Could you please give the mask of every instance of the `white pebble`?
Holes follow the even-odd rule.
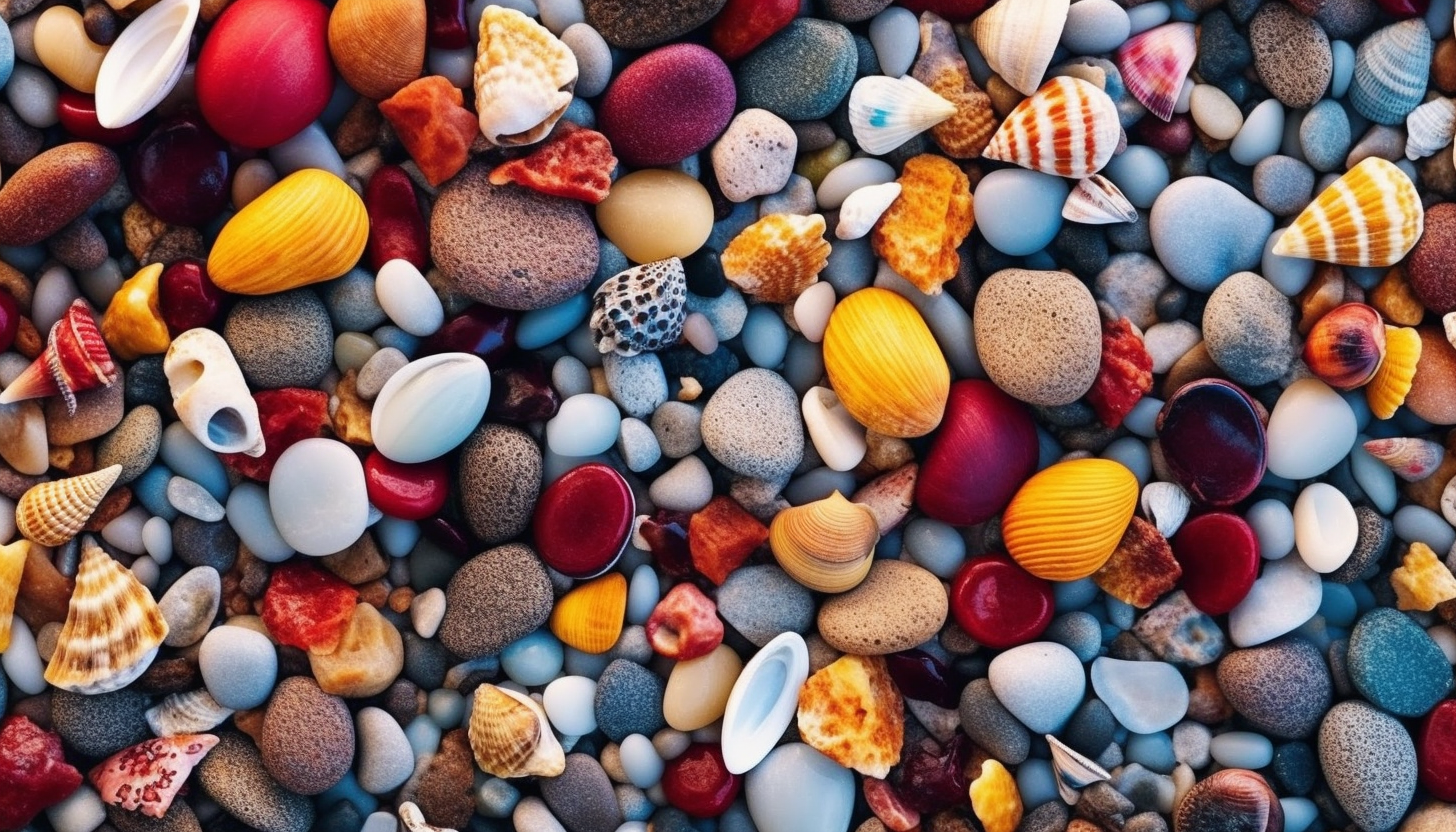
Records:
[[[166,519],[161,517],[152,517],[143,524],[142,531],[142,538],[145,551],[159,564],[165,564],[169,562],[173,554],[172,538],[170,525]]]
[[[56,832],[91,832],[99,827],[106,819],[105,805],[96,791],[88,782],[83,784],[60,802],[46,809],[45,814]]]
[[[811,285],[800,294],[793,307],[793,318],[800,332],[809,342],[818,343],[822,341],[831,314],[836,302],[836,294],[832,284],[822,281]]]
[[[859,464],[867,452],[866,430],[849,413],[833,390],[816,386],[808,391],[802,400],[801,411],[811,440],[815,449],[828,467],[837,471],[849,471]]]
[[[433,587],[413,597],[410,612],[411,623],[417,634],[426,639],[432,638],[437,632],[446,610],[446,596],[441,588]]]
[[[1190,109],[1196,125],[1211,138],[1218,141],[1225,141],[1233,139],[1243,125],[1243,117],[1237,105],[1227,94],[1217,87],[1209,84],[1197,84],[1190,93]]]
[[[140,555],[146,552],[144,537],[144,527],[149,518],[148,512],[142,506],[134,506],[106,524],[101,531],[103,540],[121,550],[134,555]]]
[[[46,690],[49,685],[44,678],[44,664],[40,657],[33,635],[23,619],[18,615],[13,617],[10,644],[4,652],[0,654],[0,665],[9,681],[20,691],[29,695],[37,695]]]
[[[406,332],[417,337],[424,337],[434,334],[444,323],[444,311],[440,299],[424,277],[414,265],[404,259],[393,259],[383,265],[376,276],[375,289],[380,306],[394,323]]]
[[[544,690],[542,703],[549,720],[558,732],[571,736],[582,736],[595,731],[597,726],[593,704],[597,686],[594,680],[581,676],[564,676],[551,682]]]
[[[1319,573],[1333,572],[1346,562],[1358,541],[1359,523],[1353,507],[1347,497],[1335,487],[1326,483],[1314,483],[1303,490],[1297,498],[1293,512],[1295,527],[1295,546],[1301,557],[1310,568]]]

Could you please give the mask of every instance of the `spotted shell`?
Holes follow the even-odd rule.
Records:
[[[949,396],[950,374],[946,360],[923,318],[909,301],[889,290],[871,287],[856,292],[843,299],[832,311],[823,341],[824,364],[831,385],[850,414],[863,425],[879,433],[900,438],[924,436],[941,423]]]
[[[1412,386],[1422,350],[1422,343],[1418,331],[1413,328],[1387,326],[1385,358],[1365,388],[1367,402],[1376,418],[1389,420],[1403,403]]]
[[[1024,168],[1069,178],[1081,178],[1097,173],[1110,161],[1123,134],[1116,105],[1104,91],[1087,81],[1069,76],[1055,76],[1015,107],[994,135],[982,154],[983,158],[1013,163]]]
[[[515,691],[490,684],[484,684],[476,689],[469,725],[468,733],[476,764],[488,775],[505,778],[533,776],[555,777],[565,770],[565,755],[562,747],[553,733],[543,710],[533,699]]]
[[[520,11],[489,4],[480,18],[478,55],[474,71],[477,110],[482,133],[489,142],[498,146],[516,146],[533,144],[545,138],[570,104],[578,75],[578,66],[573,52],[543,26]]]
[[[190,734],[150,739],[119,751],[92,769],[89,778],[104,803],[154,818],[162,818],[167,812],[193,769],[219,741],[217,736],[207,734]]]
[[[88,538],[83,544],[83,552],[66,618],[44,677],[50,684],[76,693],[95,694],[113,691],[130,684],[151,664],[169,629],[151,592],[134,575]]]
[[[1423,228],[1424,212],[1419,195],[1409,177],[1394,164],[1382,158],[1371,156],[1362,161],[1321,192],[1280,236],[1273,250],[1276,255],[1300,257],[1351,266],[1390,266],[1400,261],[1420,239]]]
[[[1035,475],[1018,490],[1002,517],[1002,536],[1010,556],[1031,574],[1048,580],[1069,581],[1085,578],[1098,570],[1114,552],[1136,508],[1139,490],[1136,477],[1123,465],[1109,460],[1090,458],[1058,462]]]
[[[94,472],[33,486],[22,495],[16,506],[16,527],[25,538],[44,546],[59,546],[72,540],[82,529],[122,471],[122,466],[118,464]]]
[[[900,759],[904,737],[904,703],[889,674],[886,660],[879,656],[851,655],[843,656],[809,677],[799,692],[797,716],[798,729],[802,740],[843,766],[853,769],[868,777],[884,778]]]
[[[604,354],[611,352],[627,357],[667,348],[676,343],[681,336],[685,315],[686,287],[685,274],[681,260],[673,258],[635,266],[606,280],[594,293],[590,324],[598,351]]]
[[[627,598],[627,581],[621,573],[613,572],[577,586],[557,601],[548,621],[551,632],[564,643],[586,653],[597,654],[604,653],[614,645],[620,635],[624,620]]]
[[[764,217],[746,228],[733,239],[722,253],[720,261],[725,277],[737,287],[761,301],[776,303],[792,303],[804,289],[817,281],[819,273],[827,264],[831,246],[824,238],[826,220],[819,214],[803,215],[776,213]]]

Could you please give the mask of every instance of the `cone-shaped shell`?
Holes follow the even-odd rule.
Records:
[[[799,583],[816,591],[835,593],[847,591],[862,582],[872,565],[874,548],[879,538],[879,529],[873,512],[866,506],[851,502],[836,490],[831,496],[814,502],[780,511],[773,519],[769,531],[770,547],[780,566]]]
[[[531,145],[544,139],[572,101],[572,94],[578,75],[578,66],[573,52],[543,26],[521,12],[489,4],[480,18],[478,55],[474,71],[477,111],[482,132],[488,141],[498,146]]]
[[[72,540],[82,529],[120,474],[122,466],[117,464],[87,474],[39,484],[28,489],[17,502],[16,515],[17,528],[24,537],[43,546],[60,546]]]
[[[1376,30],[1364,39],[1356,53],[1354,73],[1348,93],[1350,103],[1359,114],[1377,123],[1389,125],[1399,124],[1421,103],[1427,88],[1433,48],[1430,31],[1422,17],[1413,17]]]
[[[1412,386],[1422,349],[1422,344],[1419,333],[1414,328],[1386,326],[1386,351],[1385,356],[1374,376],[1365,388],[1367,402],[1376,418],[1389,420],[1403,403]]]
[[[1123,535],[1137,505],[1139,489],[1136,477],[1124,465],[1108,460],[1092,458],[1059,462],[1035,475],[1023,485],[1004,512],[1001,531],[1008,553],[1029,573],[1048,580],[1075,581],[1095,573],[1112,554]]]
[[[426,11],[424,0],[340,0],[333,7],[328,19],[328,44],[333,63],[349,86],[366,97],[378,100],[389,98],[420,75],[424,65],[426,46]]]
[[[621,573],[613,572],[576,587],[558,600],[549,618],[549,628],[562,642],[586,653],[597,654],[605,652],[615,644],[621,632],[627,603],[627,581]]]
[[[1111,775],[1099,765],[1073,749],[1051,734],[1045,735],[1050,747],[1053,770],[1056,777],[1058,792],[1064,801],[1073,805],[1077,802],[1081,789],[1094,783],[1109,780]]]
[[[1424,479],[1434,473],[1443,462],[1445,453],[1443,446],[1431,440],[1411,437],[1399,437],[1369,440],[1363,443],[1364,450],[1383,463],[1404,481],[1415,482]]]
[[[345,182],[329,172],[310,168],[291,174],[254,199],[228,221],[217,238],[207,262],[208,275],[221,290],[242,294],[271,294],[338,277],[353,267],[363,253],[368,239],[369,221],[362,199]]]
[[[858,239],[869,233],[875,224],[901,193],[902,187],[897,181],[859,187],[847,196],[840,208],[838,223],[836,229],[836,237],[843,240]]]
[[[942,419],[949,394],[950,376],[946,360],[924,320],[910,302],[887,289],[865,288],[844,298],[832,311],[823,340],[824,363],[830,383],[849,413],[869,429],[892,437],[909,438],[922,436],[935,429]]]
[[[1028,169],[1070,178],[1081,178],[1098,172],[1110,161],[1119,144],[1122,132],[1116,105],[1104,91],[1087,81],[1069,76],[1057,76],[1050,79],[1032,95],[1019,103],[1001,125],[983,152],[983,158],[1013,163]]]
[[[219,741],[217,736],[207,734],[189,734],[151,739],[119,751],[92,769],[89,778],[104,803],[154,818],[162,818],[167,812],[193,769]]]
[[[95,694],[116,690],[134,681],[150,664],[168,633],[168,626],[150,591],[137,580],[136,576],[88,539],[84,543],[74,591],[56,647],[43,678],[51,684],[76,693]]]
[[[0,545],[0,653],[9,647],[13,615],[30,543],[22,538],[6,545]]]
[[[908,75],[897,78],[875,75],[865,77],[856,82],[849,95],[848,112],[852,131],[856,142],[865,152],[875,155],[888,153],[912,138],[955,114],[956,106]]]
[[[1385,159],[1371,156],[1362,161],[1319,194],[1280,236],[1272,252],[1278,255],[1300,257],[1351,266],[1390,266],[1401,260],[1419,240],[1423,231],[1424,210],[1415,186],[1401,169]]]
[[[1063,219],[1088,225],[1133,222],[1137,221],[1137,210],[1114,183],[1099,174],[1094,174],[1083,179],[1072,189],[1063,205],[1062,213]]]
[[[118,378],[118,371],[107,345],[85,300],[78,298],[70,306],[63,317],[51,327],[45,350],[0,394],[0,405],[27,399],[61,395],[65,400],[69,414],[74,415],[76,406],[75,393],[111,385]]]
[[[725,278],[743,291],[761,301],[776,303],[792,303],[802,291],[817,281],[819,273],[827,264],[831,246],[824,238],[827,223],[821,214],[804,215],[775,213],[758,220],[735,236],[722,253],[721,264]]]
[[[1070,0],[1016,0],[996,3],[976,18],[971,27],[973,39],[990,67],[1012,87],[1025,95],[1031,95],[1041,83],[1060,39],[1069,12]]]
[[[551,729],[543,709],[531,698],[515,691],[490,684],[483,684],[476,689],[468,730],[470,742],[477,765],[488,775],[505,778],[533,776],[556,777],[565,770],[565,752]]]
[[[150,7],[123,29],[107,52],[96,79],[95,102],[97,120],[102,127],[113,129],[127,126],[139,120],[159,104],[180,80],[187,63],[188,49],[200,11],[200,0],[161,0]]]
[[[1406,118],[1407,139],[1405,152],[1408,159],[1415,160],[1431,155],[1451,144],[1456,131],[1456,100],[1440,96],[1417,107]]]
[[[1164,121],[1170,121],[1179,94],[1197,55],[1196,31],[1193,23],[1175,22],[1159,26],[1129,38],[1117,51],[1115,63],[1129,92],[1151,112]]]

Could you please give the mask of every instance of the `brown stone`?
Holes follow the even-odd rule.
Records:
[[[1448,36],[1437,43],[1433,53],[1430,80],[1433,85],[1447,96],[1456,93],[1456,38]]]
[[[1211,666],[1196,668],[1192,673],[1194,681],[1190,694],[1188,717],[1206,725],[1216,725],[1232,718],[1234,712],[1232,707],[1224,696],[1218,682],[1215,668]]]
[[[1425,213],[1424,232],[1408,256],[1407,265],[1408,278],[1416,296],[1427,309],[1440,316],[1456,309],[1456,203],[1440,203],[1427,209]]]
[[[324,567],[351,585],[359,585],[380,579],[388,573],[389,565],[387,558],[381,553],[371,533],[367,531],[345,550],[322,558],[321,563]]]
[[[1446,339],[1441,329],[1435,326],[1421,326],[1417,330],[1421,337],[1422,349],[1414,380],[1405,401],[1405,406],[1422,419],[1437,425],[1456,425],[1456,350]]]
[[[153,242],[166,230],[167,224],[152,214],[138,202],[134,202],[126,208],[122,216],[122,226],[124,242],[128,250],[139,262],[144,259]]]
[[[332,402],[338,402],[332,413],[332,425],[334,432],[339,439],[350,444],[365,446],[373,446],[371,427],[372,410],[370,404],[362,399],[357,392],[357,370],[351,369],[345,373],[336,386]]]
[[[115,153],[106,147],[89,142],[72,142],[60,145],[37,156],[7,177],[0,191],[0,244],[22,246],[35,244],[47,238],[81,215],[110,189],[121,173],[120,161]]]
[[[1370,294],[1370,304],[1380,312],[1389,325],[1414,326],[1420,323],[1424,317],[1425,309],[1415,294],[1407,278],[1405,270],[1402,266],[1398,265],[1389,270],[1386,275]]]
[[[399,632],[372,605],[359,603],[337,648],[330,654],[309,653],[310,665],[321,689],[328,693],[349,698],[372,696],[383,691],[399,676],[404,664],[403,642]]]
[[[108,524],[130,508],[133,497],[132,490],[124,485],[113,489],[106,495],[83,527],[83,531],[97,533]]]
[[[475,808],[472,790],[474,775],[473,757],[466,730],[456,729],[443,735],[439,749],[417,780],[401,794],[401,800],[411,800],[417,804],[428,823],[440,828],[463,829],[468,826]]]

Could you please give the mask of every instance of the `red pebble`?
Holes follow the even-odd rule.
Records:
[[[622,476],[609,466],[599,463],[587,463],[570,470],[545,489],[538,500],[533,517],[532,528],[539,555],[546,564],[569,577],[580,579],[596,577],[611,567],[620,556],[626,544],[635,514],[635,499],[630,488]]]
[[[1376,0],[1377,4],[1387,13],[1398,19],[1404,19],[1418,17],[1425,15],[1430,7],[1430,0]]]
[[[9,350],[13,343],[18,330],[19,321],[21,317],[16,299],[10,291],[0,288],[0,352]]]
[[[409,262],[422,272],[426,271],[428,255],[428,237],[411,180],[401,166],[383,165],[374,173],[365,189],[364,200],[370,223],[367,250],[371,267],[376,273],[388,260],[401,259]]]
[[[928,11],[935,13],[953,23],[967,22],[990,6],[996,0],[901,0],[898,4],[918,14]]]
[[[743,57],[774,34],[788,25],[797,16],[800,4],[797,0],[728,0],[714,20],[710,32],[709,43],[713,50],[726,61],[734,61]]]
[[[413,464],[396,462],[385,457],[377,451],[371,451],[364,464],[367,493],[370,501],[385,515],[408,520],[420,520],[435,514],[443,507],[449,492],[450,470],[444,458]]]
[[[1417,735],[1416,744],[1419,783],[1436,799],[1446,802],[1456,802],[1456,700],[1448,699],[1438,704],[1424,719]]]
[[[159,303],[163,318],[174,337],[189,329],[208,326],[216,319],[226,294],[213,283],[207,274],[204,261],[190,257],[177,260],[166,266],[161,276],[159,286]]]
[[[911,832],[918,829],[921,819],[920,813],[904,804],[895,788],[888,781],[867,777],[863,780],[863,790],[866,801],[874,815],[892,832]]]
[[[232,168],[227,146],[196,114],[188,113],[165,119],[141,141],[130,155],[128,167],[128,181],[138,201],[160,220],[176,225],[202,227],[220,214],[229,203]]]
[[[59,94],[57,113],[60,125],[75,138],[111,146],[123,144],[137,137],[143,128],[143,120],[139,120],[120,128],[106,128],[101,126],[97,116],[94,96],[78,92],[62,85]]]
[[[1003,649],[1034,641],[1049,625],[1054,609],[1054,599],[1050,583],[1027,572],[1007,556],[991,555],[971,559],[962,566],[953,580],[950,592],[950,608],[957,622],[974,640],[994,649]]]
[[[515,332],[518,320],[518,313],[480,304],[473,304],[447,322],[423,343],[422,355],[449,352],[464,352],[476,355],[491,366],[515,351]]]
[[[328,394],[323,391],[299,388],[282,388],[274,390],[265,390],[255,393],[253,397],[258,406],[261,428],[266,447],[264,454],[255,458],[242,453],[219,454],[225,464],[247,477],[264,482],[268,481],[279,456],[289,447],[303,439],[324,436],[330,421],[328,410]]]
[[[462,49],[470,45],[468,25],[466,19],[466,0],[427,0],[427,43],[432,48],[446,50]]]
[[[545,194],[597,204],[607,197],[611,184],[611,174],[618,164],[610,143],[603,134],[562,121],[548,139],[527,156],[506,162],[493,169],[489,175],[490,183],[497,186],[514,183]]]
[[[946,412],[916,480],[915,505],[928,516],[955,525],[972,525],[984,522],[1003,510],[1023,483],[1035,472],[1038,458],[1038,443],[1035,426],[1026,407],[986,380],[961,380],[951,386]]]
[[[1102,351],[1098,375],[1085,397],[1105,427],[1118,428],[1125,417],[1152,387],[1152,360],[1141,338],[1133,329],[1129,320],[1124,317],[1115,322],[1102,321]]]
[[[1150,114],[1135,124],[1132,133],[1136,139],[1167,155],[1178,156],[1187,153],[1195,136],[1194,128],[1191,117],[1186,114],[1174,114],[1170,120],[1166,121]]]
[[[655,607],[645,626],[647,638],[654,651],[660,655],[679,661],[694,660],[711,652],[722,642],[725,627],[717,614],[715,603],[692,584],[679,583]]]
[[[309,561],[296,559],[283,563],[273,569],[267,589],[263,595],[261,617],[270,634],[280,643],[306,650],[317,648],[326,653],[336,649],[352,617],[360,593],[340,578]]]
[[[694,568],[718,586],[756,550],[766,542],[768,537],[768,528],[747,512],[731,497],[720,495],[712,499],[707,506],[694,514],[688,524],[688,544]]]
[[[694,818],[710,818],[722,815],[738,796],[743,778],[727,771],[720,746],[715,744],[695,743],[680,755],[666,763],[661,783],[665,796],[670,804]]]
[[[1258,574],[1259,562],[1259,547],[1257,537],[1250,526],[1239,515],[1223,512],[1213,512],[1188,519],[1170,540],[1174,555],[1183,569],[1182,585],[1190,600],[1197,608],[1210,615],[1221,615],[1230,611],[1248,594]]]
[[[599,126],[624,164],[635,168],[672,165],[707,147],[725,130],[733,116],[737,94],[732,73],[716,54],[701,45],[681,43],[655,49],[625,67],[605,92],[598,111]]]
[[[82,773],[66,762],[59,735],[41,728],[23,716],[11,715],[0,722],[0,809],[0,830],[10,831],[24,829],[40,812],[68,798],[82,783]]]

